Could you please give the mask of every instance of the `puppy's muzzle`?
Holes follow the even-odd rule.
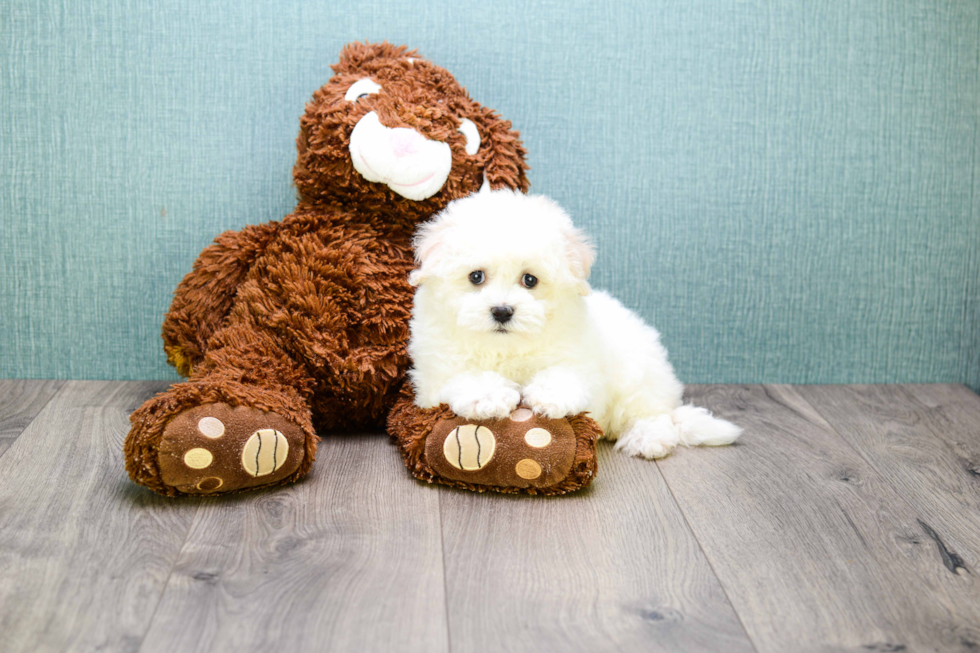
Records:
[[[499,324],[503,324],[509,321],[512,317],[514,313],[514,309],[510,306],[503,305],[501,306],[495,306],[490,309],[491,314],[494,320]]]

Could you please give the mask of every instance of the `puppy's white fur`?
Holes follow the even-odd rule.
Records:
[[[411,374],[418,406],[425,408],[447,403],[458,415],[474,420],[505,417],[522,403],[539,414],[553,419],[588,411],[610,439],[618,439],[616,447],[632,455],[653,458],[665,456],[677,445],[721,445],[733,442],[742,432],[737,426],[711,416],[707,410],[682,404],[683,387],[675,375],[656,331],[606,292],[592,292],[587,281],[594,258],[593,247],[558,205],[546,197],[501,190],[482,192],[456,201],[420,229],[415,240],[418,267],[409,280],[419,287],[415,297],[409,351],[414,362]],[[504,325],[494,320],[490,308],[509,305],[515,313]],[[469,278],[473,271],[483,271],[486,280],[476,286]],[[527,273],[539,281],[530,289],[522,281]]]

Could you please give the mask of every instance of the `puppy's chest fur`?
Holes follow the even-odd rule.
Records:
[[[499,342],[490,342],[495,346],[487,347],[470,347],[466,353],[467,366],[472,371],[492,371],[518,384],[525,385],[531,381],[536,374],[548,368],[569,363],[567,346],[558,346],[554,343],[548,344],[547,339],[539,337],[528,343],[508,343],[505,339],[515,337],[509,334],[494,334]]]

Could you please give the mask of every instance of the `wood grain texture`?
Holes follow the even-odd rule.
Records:
[[[295,486],[209,499],[158,497],[129,483],[120,454],[129,412],[165,383],[69,381],[61,387],[4,454],[0,486],[0,651],[236,651],[259,650],[580,651],[973,651],[980,643],[980,476],[980,399],[963,386],[846,387],[730,386],[691,387],[688,398],[747,428],[739,445],[714,449],[682,449],[656,464],[623,456],[601,445],[599,479],[582,493],[550,499],[471,494],[413,482],[384,435],[327,437],[312,476]],[[0,406],[0,419],[37,408],[46,389],[26,383]]]
[[[921,544],[930,548],[952,574],[980,574],[980,397],[962,385],[902,385],[898,386],[802,386],[796,389],[906,500],[923,518]]]
[[[142,651],[216,651],[422,651],[433,653],[448,650],[438,506],[440,490],[413,482],[386,436],[380,435],[326,437],[321,444],[313,474],[294,486],[212,499],[196,518]]]
[[[5,454],[0,482],[0,629],[3,652],[48,651],[135,650],[145,632],[190,523],[195,504],[161,498],[128,482],[121,453],[131,408],[167,384],[131,382],[72,382],[67,382]]]
[[[568,496],[551,498],[481,495],[458,491],[444,491],[440,494],[445,556],[447,606],[452,650],[456,653],[487,651],[750,651],[754,650],[653,462],[628,458],[605,445],[600,448],[599,478],[590,488]]]
[[[739,445],[711,450],[682,450],[657,464],[759,651],[973,650],[980,641],[980,596],[973,574],[952,574],[925,537],[921,523],[934,524],[938,536],[945,537],[934,515],[919,514],[889,483],[833,430],[812,406],[789,386],[716,386],[689,388],[689,399],[746,428]]]
[[[51,399],[64,382],[60,381],[26,380],[0,380],[0,457],[10,447],[13,442]]]

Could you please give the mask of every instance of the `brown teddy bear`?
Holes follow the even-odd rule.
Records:
[[[300,200],[294,212],[282,220],[222,234],[204,250],[177,289],[162,329],[168,361],[190,379],[151,399],[133,413],[124,451],[131,479],[165,495],[217,494],[297,481],[312,468],[318,439],[314,431],[351,431],[388,426],[411,472],[420,479],[471,489],[556,494],[583,487],[594,476],[597,425],[585,415],[548,421],[520,408],[508,419],[468,425],[446,408],[419,410],[404,379],[409,363],[406,348],[413,291],[406,278],[413,267],[412,239],[416,226],[454,200],[478,190],[483,183],[527,191],[525,151],[510,123],[472,100],[449,73],[401,46],[353,43],[345,47],[328,83],[314,94],[301,119],[294,178]]]

